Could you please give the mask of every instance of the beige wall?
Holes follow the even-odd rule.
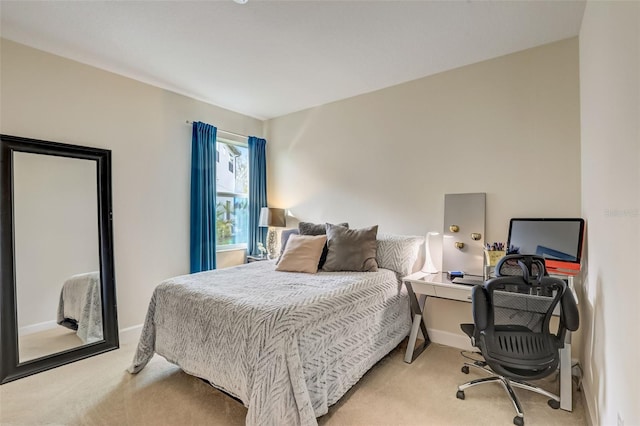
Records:
[[[282,117],[267,122],[269,203],[273,206],[290,208],[295,217],[313,221],[350,221],[354,227],[378,223],[382,232],[417,234],[442,229],[444,193],[487,192],[487,240],[505,240],[510,216],[577,216],[580,204],[577,57],[576,38],[488,61]],[[115,257],[120,327],[141,324],[152,289],[164,278],[188,272],[188,180],[190,128],[184,120],[202,120],[234,132],[261,135],[262,122],[103,71],[4,40],[2,44],[2,78],[1,129],[3,133],[113,149]],[[430,301],[429,326],[465,342],[458,331],[457,322],[470,320],[468,305],[460,302]],[[225,251],[217,256],[221,267],[239,263],[243,254]]]
[[[234,266],[245,263],[246,261],[246,250],[226,250],[224,251],[218,251],[216,257],[216,265],[218,269]]]
[[[191,127],[185,124],[185,120],[198,120],[210,123],[222,129],[242,134],[262,136],[263,123],[259,120],[213,106],[164,90],[34,49],[3,39],[1,43],[0,106],[0,131],[6,134],[111,149],[112,154],[115,263],[119,326],[124,328],[142,323],[153,288],[165,278],[189,272],[189,176]]]
[[[638,275],[640,224],[640,2],[587,2],[580,34],[580,78],[582,153],[582,212],[588,223],[588,266],[582,306],[584,389],[592,425],[640,425],[640,376],[638,367],[640,310],[640,288]]]
[[[443,230],[444,193],[487,192],[486,241],[506,241],[510,217],[574,217],[580,215],[580,171],[578,41],[574,38],[457,69],[385,89],[277,118],[267,122],[269,205],[289,208],[294,216],[309,221],[347,221],[355,227],[379,224],[381,232],[424,235],[429,230]],[[459,338],[458,322],[470,320],[469,304],[435,300],[430,302],[428,320],[431,327]],[[457,342],[468,342],[466,336]]]

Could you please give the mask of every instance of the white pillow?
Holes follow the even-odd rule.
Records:
[[[377,237],[377,252],[376,259],[379,267],[392,270],[403,276],[411,274],[414,265],[419,255],[421,245],[424,244],[424,237],[420,236],[411,236],[387,234],[379,234]]]

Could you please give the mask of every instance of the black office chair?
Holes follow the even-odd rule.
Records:
[[[555,409],[560,407],[560,397],[524,381],[544,378],[557,370],[559,362],[559,351],[564,345],[566,330],[575,331],[579,325],[579,317],[576,302],[565,281],[547,275],[543,257],[517,254],[506,256],[496,265],[496,278],[489,279],[482,285],[475,286],[472,290],[472,305],[474,324],[461,324],[461,329],[470,336],[473,346],[479,348],[484,360],[465,364],[461,371],[468,373],[470,367],[478,368],[490,374],[490,377],[473,380],[458,387],[457,398],[465,400],[465,389],[479,384],[497,382],[502,385],[510,397],[517,414],[512,421],[519,426],[524,425],[524,417],[521,405],[513,389],[515,387],[537,392],[550,398],[548,404]],[[550,321],[553,311],[560,304],[560,320],[556,333],[550,332]]]

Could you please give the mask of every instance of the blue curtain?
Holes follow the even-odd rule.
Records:
[[[248,139],[249,157],[249,234],[248,247],[247,251],[249,255],[258,255],[257,243],[260,242],[264,244],[266,243],[267,228],[258,227],[260,212],[261,208],[267,206],[266,177],[266,140],[251,136]]]
[[[192,132],[191,190],[190,233],[190,269],[191,273],[209,270],[216,268],[216,136],[217,130],[214,126],[200,122],[194,122]]]

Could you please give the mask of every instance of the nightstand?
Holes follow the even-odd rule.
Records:
[[[268,260],[269,259],[265,256],[266,257],[262,257],[247,255],[247,263],[250,263],[255,262]]]

